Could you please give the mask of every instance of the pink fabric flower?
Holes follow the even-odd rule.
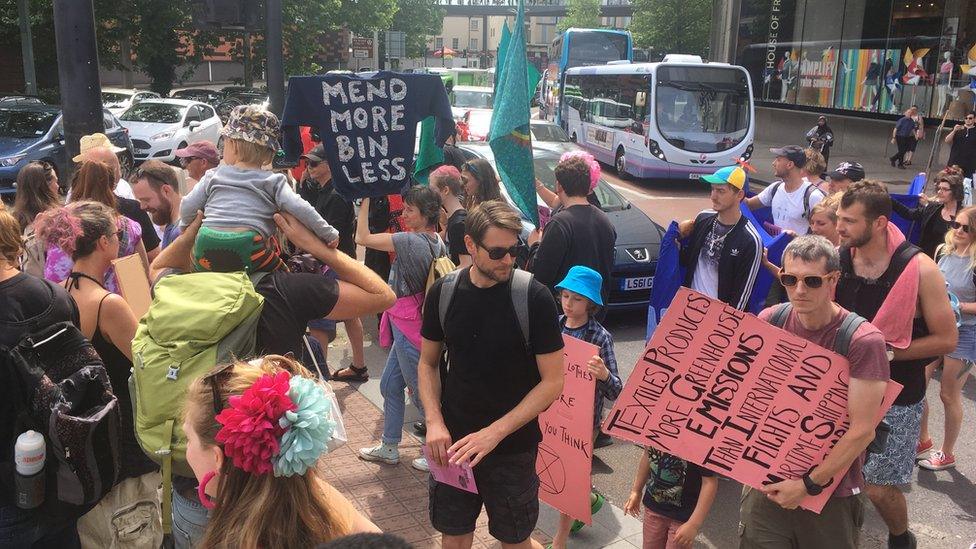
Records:
[[[578,150],[564,153],[560,158],[560,162],[576,157],[580,157],[586,162],[590,169],[590,191],[595,190],[602,172],[599,162],[588,152]]]
[[[267,374],[258,379],[254,384],[241,395],[229,397],[229,406],[215,417],[222,426],[216,437],[217,442],[223,443],[225,453],[238,468],[255,475],[262,475],[272,471],[272,457],[279,453],[280,439],[286,428],[279,426],[279,421],[286,411],[294,411],[297,407],[288,396],[290,376],[289,372],[280,372],[275,375]]]

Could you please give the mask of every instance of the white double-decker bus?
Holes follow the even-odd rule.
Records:
[[[699,56],[669,55],[660,63],[613,62],[603,65],[567,69],[562,93],[559,98],[559,119],[570,137],[604,163],[613,165],[620,174],[644,178],[693,179],[752,156],[755,118],[750,77],[745,68],[722,63],[705,63]]]

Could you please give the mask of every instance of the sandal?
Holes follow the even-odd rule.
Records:
[[[336,381],[351,382],[364,382],[368,381],[369,377],[367,368],[363,367],[362,368],[351,365],[349,366],[338,370],[332,374],[332,380]]]

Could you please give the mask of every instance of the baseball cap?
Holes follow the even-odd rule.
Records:
[[[865,178],[865,171],[862,165],[856,162],[841,162],[833,171],[828,174],[828,177],[832,179],[849,179],[854,182],[859,181]]]
[[[221,135],[227,138],[239,139],[268,148],[275,152],[279,150],[280,123],[276,115],[257,105],[241,105],[234,108],[230,114],[227,123],[221,131]]]
[[[793,145],[790,145],[779,148],[770,148],[769,151],[778,157],[783,157],[793,162],[797,168],[801,168],[805,165],[807,160],[804,151],[801,147]]]
[[[107,136],[103,133],[92,133],[94,134],[85,135],[80,138],[79,147],[80,153],[72,158],[73,162],[82,162],[86,153],[92,149],[107,148],[114,153],[124,152],[126,149],[113,144]]]
[[[604,305],[601,294],[601,289],[603,280],[601,274],[587,266],[575,265],[569,269],[564,279],[554,287],[559,290],[564,289],[582,295],[594,303],[600,306]]]
[[[202,158],[213,164],[219,164],[220,160],[219,154],[215,145],[209,141],[204,140],[192,143],[185,147],[175,151],[175,156],[181,158]]]
[[[720,169],[710,175],[701,176],[701,179],[711,184],[716,185],[728,184],[738,189],[743,190],[748,180],[748,177],[744,169],[738,166],[728,166]]]
[[[327,161],[325,151],[323,145],[319,144],[314,147],[308,152],[303,155],[302,154],[302,158],[310,160],[314,162],[323,162]]]

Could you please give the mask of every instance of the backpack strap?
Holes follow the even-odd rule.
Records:
[[[511,286],[511,297],[513,306],[525,346],[527,350],[531,351],[530,336],[530,325],[528,299],[529,297],[529,290],[534,277],[532,273],[521,269],[516,269],[512,271]]]
[[[853,336],[866,319],[857,314],[849,311],[837,331],[834,342],[833,349],[836,353],[846,357],[848,354]]]
[[[442,333],[446,333],[446,317],[456,291],[460,276],[461,269],[452,272],[442,277],[443,281],[440,291],[438,303],[438,312]]]
[[[770,208],[772,205],[773,200],[776,194],[781,186],[783,185],[783,181],[778,181],[774,183],[770,189]]]
[[[787,302],[778,305],[769,320],[769,323],[779,328],[783,328],[793,307],[791,303]]]
[[[803,218],[809,220],[811,210],[810,199],[813,193],[816,188],[812,183],[808,183],[804,193],[804,211]]]

